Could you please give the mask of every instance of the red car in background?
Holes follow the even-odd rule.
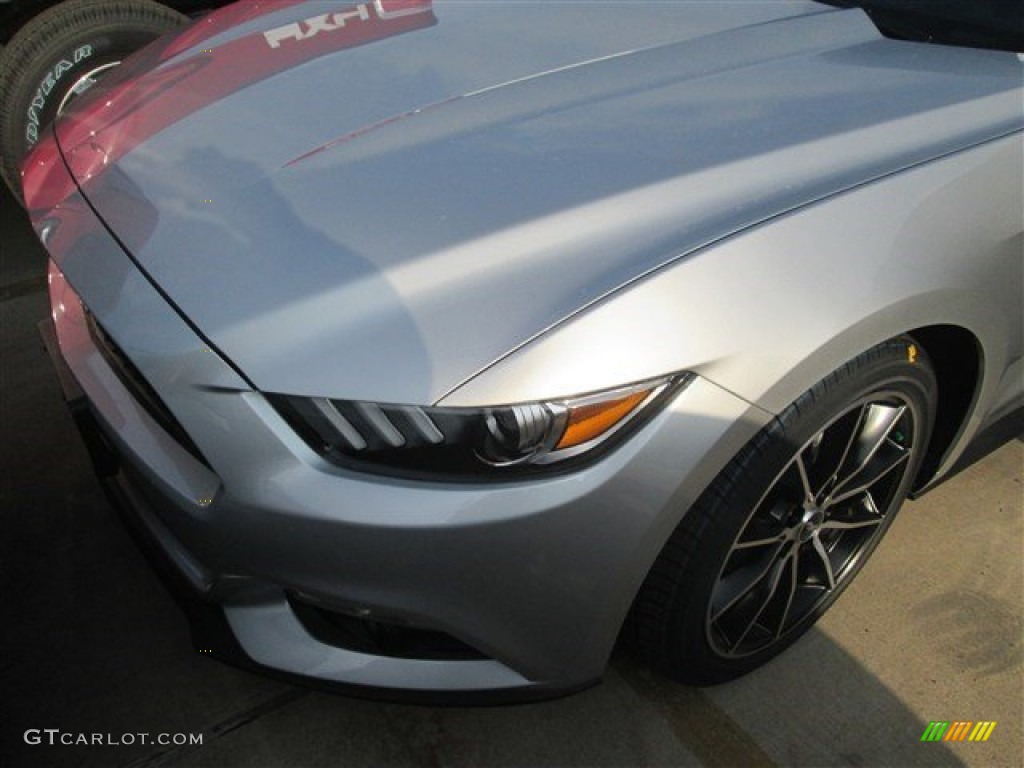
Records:
[[[17,165],[38,140],[40,133],[70,102],[130,53],[211,8],[226,4],[226,0],[66,0],[0,0],[0,118],[0,173],[17,200],[23,199]]]

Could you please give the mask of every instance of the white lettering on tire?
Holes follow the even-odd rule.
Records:
[[[87,59],[93,55],[93,49],[91,45],[82,45],[74,50],[69,60],[65,58],[60,59],[45,75],[37,88],[34,96],[26,112],[27,122],[25,133],[26,147],[30,148],[38,142],[40,127],[40,117],[45,106],[49,95],[63,76],[77,64]]]

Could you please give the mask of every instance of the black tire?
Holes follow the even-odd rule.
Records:
[[[72,98],[74,86],[88,84],[87,76],[94,72],[98,76],[132,52],[187,21],[188,17],[150,0],[68,0],[40,14],[23,27],[0,54],[0,174],[17,199],[22,202],[19,163],[39,138],[40,133],[56,116],[64,100]]]
[[[662,551],[635,600],[624,635],[633,647],[668,675],[688,684],[709,685],[734,679],[769,661],[810,628],[850,583],[879,542],[911,488],[933,426],[938,385],[924,351],[907,336],[885,342],[856,358],[810,389],[769,424],[729,463],[681,522]]]

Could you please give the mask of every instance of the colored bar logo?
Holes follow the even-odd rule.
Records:
[[[997,723],[993,721],[930,721],[919,741],[926,742],[951,741],[961,741],[983,742],[989,739]]]

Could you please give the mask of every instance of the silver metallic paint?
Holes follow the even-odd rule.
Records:
[[[1023,145],[1019,133],[884,179],[793,213],[704,250],[643,279],[517,351],[442,400],[445,405],[475,405],[613,385],[619,376],[642,378],[665,368],[696,371],[749,401],[776,414],[812,384],[872,345],[915,328],[949,323],[973,332],[983,350],[983,372],[972,418],[946,463],[951,466],[986,414],[1022,400],[1021,362],[1024,321],[1021,312],[1024,197],[1022,193]],[[594,339],[601,339],[599,356],[592,353]]]
[[[513,685],[571,687],[599,677],[634,593],[663,541],[707,481],[765,422],[768,416],[708,382],[697,378],[666,411],[618,451],[586,470],[550,479],[494,485],[420,483],[357,475],[326,464],[302,443],[258,393],[230,391],[234,374],[189,331],[120,253],[99,246],[93,257],[113,276],[119,260],[137,301],[139,334],[128,349],[212,464],[216,477],[170,440],[137,405],[92,347],[73,291],[55,270],[52,289],[58,331],[62,352],[112,438],[161,492],[168,505],[156,519],[156,533],[197,585],[222,604],[241,645],[257,660],[288,671],[368,685],[475,690]],[[373,617],[397,617],[451,633],[494,657],[494,663],[375,660],[320,643],[303,631],[284,604],[284,588],[299,589],[337,607],[368,609]],[[162,366],[147,345],[182,351]],[[180,384],[182,375],[189,381],[218,381],[228,389]],[[283,637],[289,642],[270,652]]]
[[[811,3],[647,4],[605,4],[437,3],[437,26],[307,63],[233,94],[153,136],[82,187],[89,201],[178,309],[171,306],[75,194],[62,203],[48,248],[58,266],[51,288],[62,352],[114,441],[163,492],[165,506],[146,519],[196,585],[222,605],[243,648],[270,667],[368,685],[472,689],[582,683],[599,676],[634,593],[670,532],[720,469],[778,410],[836,366],[881,340],[923,324],[950,323],[972,331],[985,352],[977,404],[950,461],[986,415],[1021,396],[1021,62],[1011,55],[884,41],[858,12],[836,12]],[[619,449],[578,473],[498,485],[425,483],[359,475],[325,463],[290,430],[258,391],[420,404],[489,405],[579,394],[680,370],[700,374],[663,413]],[[284,602],[284,589],[297,589],[337,606],[406,619],[453,634],[492,656],[493,662],[416,663],[368,657],[323,645],[303,631]],[[93,347],[74,301],[76,291],[140,369],[211,462],[212,472],[178,447],[138,408]],[[350,141],[334,139],[408,112]],[[100,140],[117,141],[116,124]]]
[[[436,27],[321,58],[261,81],[184,118],[136,148],[84,187],[89,198],[171,299],[260,389],[296,394],[407,403],[433,403],[511,350],[644,273],[791,210],[905,168],[1020,130],[1020,63],[1013,55],[885,41],[859,11],[840,12],[813,4],[632,4],[628,13],[620,5],[438,3]],[[153,211],[152,224],[141,230],[118,217],[127,200]],[[118,141],[117,123],[95,141]],[[326,142],[327,148],[295,163],[289,161]],[[616,36],[607,26],[616,16],[624,30]],[[330,140],[359,131],[359,136],[332,145]],[[238,130],[247,121],[260,130]]]

